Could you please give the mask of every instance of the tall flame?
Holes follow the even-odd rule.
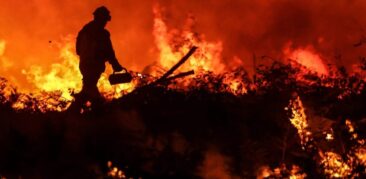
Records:
[[[153,7],[154,19],[154,25],[153,34],[155,38],[155,42],[156,46],[159,51],[159,58],[158,63],[165,71],[177,63],[179,59],[187,53],[193,46],[197,46],[199,48],[191,58],[176,71],[180,72],[194,70],[197,77],[199,73],[212,72],[216,74],[222,74],[226,73],[228,68],[226,66],[222,61],[223,44],[221,41],[213,42],[206,41],[203,35],[201,35],[192,31],[192,27],[194,23],[194,17],[189,16],[186,23],[182,29],[173,29],[169,30],[163,19],[163,16],[160,7],[157,5]],[[233,74],[225,74],[222,83],[229,87],[224,90],[235,94],[245,94],[247,91],[243,80]],[[232,60],[237,62],[241,60],[236,57]],[[152,73],[157,76],[156,71]]]
[[[82,86],[81,81],[82,77],[79,71],[78,66],[78,58],[74,51],[74,47],[70,37],[64,44],[59,44],[61,45],[60,50],[60,54],[59,58],[61,59],[61,63],[55,63],[51,65],[51,70],[48,72],[44,72],[44,70],[41,66],[35,65],[31,66],[29,70],[23,70],[23,72],[27,77],[30,82],[35,85],[38,90],[49,92],[56,91],[61,91],[63,97],[67,99],[67,100],[71,100],[72,98],[70,94],[70,90],[72,89],[78,92],[80,91]]]
[[[191,57],[187,63],[180,68],[181,71],[186,71],[190,70],[201,71],[201,70],[208,71],[214,71],[218,73],[222,73],[225,68],[221,61],[221,55],[223,48],[222,41],[214,42],[208,42],[204,40],[204,37],[197,34],[191,31],[191,24],[194,23],[192,17],[189,18],[186,27],[183,31],[176,29],[169,31],[164,21],[160,8],[156,5],[153,9],[154,17],[154,27],[153,34],[155,38],[155,43],[159,51],[159,63],[164,69],[168,69],[174,65],[177,61],[189,51],[192,46],[198,46],[199,48],[197,52]]]

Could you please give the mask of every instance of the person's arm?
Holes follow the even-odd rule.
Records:
[[[106,31],[107,33],[106,46],[106,53],[107,57],[106,55],[108,61],[112,66],[114,71],[119,71],[123,70],[123,68],[119,63],[115,55],[115,53],[113,49],[112,43],[110,39],[110,35],[108,31]]]

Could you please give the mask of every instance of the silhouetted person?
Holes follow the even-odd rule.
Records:
[[[85,25],[78,34],[76,44],[76,51],[80,58],[79,68],[81,73],[83,77],[82,82],[83,82],[82,91],[78,95],[75,100],[76,106],[80,108],[87,100],[91,101],[93,106],[93,104],[101,103],[102,99],[97,87],[97,83],[101,75],[105,70],[105,62],[108,61],[112,66],[114,71],[120,71],[124,69],[119,63],[115,55],[110,38],[110,34],[105,28],[107,22],[111,20],[110,12],[106,7],[102,6],[94,10],[94,20]]]

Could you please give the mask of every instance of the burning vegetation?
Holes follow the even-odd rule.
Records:
[[[364,109],[366,105],[365,72],[366,61],[362,57],[357,71],[348,72],[344,67],[327,66],[324,62],[324,56],[318,53],[313,46],[296,47],[290,42],[282,49],[285,60],[278,61],[268,56],[257,57],[253,55],[254,72],[249,73],[244,67],[243,61],[236,56],[229,64],[222,55],[224,50],[223,41],[208,41],[204,35],[193,32],[195,17],[189,16],[184,26],[178,29],[167,27],[162,8],[156,5],[153,9],[153,30],[154,42],[158,52],[158,60],[148,66],[141,72],[130,71],[133,78],[131,83],[111,86],[107,76],[113,72],[109,66],[98,82],[98,87],[107,102],[95,108],[85,108],[81,113],[68,110],[74,99],[74,95],[81,90],[81,75],[78,68],[78,58],[74,51],[74,37],[70,36],[55,44],[59,50],[59,63],[53,63],[47,71],[41,66],[34,65],[21,71],[35,88],[31,89],[19,89],[5,76],[0,79],[0,115],[5,116],[0,119],[0,177],[51,178],[233,178],[362,178],[366,176],[366,150],[365,141],[366,113]],[[0,62],[9,68],[13,64],[3,55],[7,45],[6,40],[0,40]],[[256,62],[266,59],[271,59],[271,63],[261,64]]]

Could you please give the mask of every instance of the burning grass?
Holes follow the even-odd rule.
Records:
[[[124,93],[122,97],[110,101],[96,109],[82,114],[64,111],[69,103],[59,92],[50,93],[45,92],[35,95],[18,93],[16,89],[10,86],[5,79],[1,80],[0,90],[1,108],[0,157],[2,161],[0,165],[0,173],[5,176],[40,177],[54,178],[56,173],[60,178],[81,177],[116,177],[129,176],[147,178],[203,178],[207,177],[230,178],[300,178],[365,177],[365,149],[364,145],[365,133],[365,95],[364,82],[360,75],[347,75],[338,71],[333,71],[334,76],[318,76],[311,72],[305,74],[301,66],[274,63],[270,66],[260,66],[253,79],[242,69],[229,73],[217,74],[210,72],[196,74],[193,78],[178,79],[168,84],[163,84]],[[148,78],[135,75],[137,87],[149,82]],[[237,91],[233,91],[231,85],[237,83]]]

